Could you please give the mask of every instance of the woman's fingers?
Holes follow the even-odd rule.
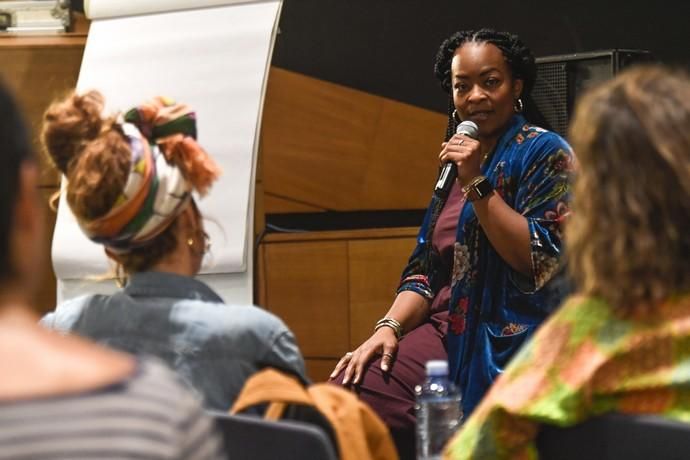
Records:
[[[345,366],[351,359],[353,353],[352,352],[348,352],[339,360],[330,376],[331,379],[335,378],[337,375]]]
[[[360,354],[357,358],[355,365],[355,371],[354,378],[352,382],[355,385],[361,382],[365,366],[371,358],[372,354],[371,349],[367,351]]]
[[[352,384],[355,385],[361,383],[365,371],[369,362],[373,360],[375,356],[381,353],[387,353],[392,356],[397,349],[397,340],[391,328],[381,328],[377,332],[358,348],[352,352],[346,353],[337,364],[331,376],[333,379],[344,367],[342,383],[344,385]],[[390,370],[390,358],[387,362]]]
[[[363,352],[361,348],[356,351],[345,372],[345,376],[343,380],[343,384],[346,384],[350,382],[354,385],[358,384],[360,381],[362,376],[364,365],[367,363],[369,354],[371,354],[365,351]]]
[[[374,357],[376,347],[366,347],[362,346],[353,352],[353,354],[345,370],[343,381],[343,385],[350,383],[354,385],[358,384],[361,382],[366,366]]]
[[[342,380],[343,385],[347,385],[351,382],[352,378],[355,374],[356,368],[356,362],[358,361],[360,353],[360,349],[358,349],[353,352],[348,362],[344,372],[343,382]],[[354,381],[351,383],[355,383]]]
[[[384,344],[381,360],[380,366],[383,371],[387,372],[391,369],[392,363],[395,358],[395,354],[397,350],[397,344]]]
[[[449,141],[442,144],[442,150],[438,157],[441,164],[448,162],[460,163],[475,155],[479,156],[480,145],[478,141],[467,136],[455,134]]]
[[[456,150],[446,150],[441,153],[439,157],[441,163],[452,162],[456,163],[465,159],[469,157],[473,153],[468,150],[462,150],[458,149]]]

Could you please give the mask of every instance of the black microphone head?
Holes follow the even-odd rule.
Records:
[[[457,126],[456,130],[456,134],[460,134],[465,135],[473,139],[478,139],[478,132],[479,128],[478,128],[477,124],[471,121],[467,120],[462,122]]]

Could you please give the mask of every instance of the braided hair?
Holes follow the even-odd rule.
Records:
[[[488,43],[497,47],[502,53],[510,70],[513,79],[519,79],[523,81],[523,88],[521,96],[524,106],[524,115],[531,122],[550,130],[550,127],[536,106],[530,95],[536,81],[537,72],[535,59],[531,51],[517,35],[506,32],[499,32],[492,29],[485,29],[475,30],[458,31],[442,42],[436,56],[434,66],[434,73],[440,83],[441,87],[449,96],[448,114],[449,118],[446,136],[447,141],[455,132],[457,122],[453,116],[454,106],[451,85],[451,62],[457,49],[466,43]]]

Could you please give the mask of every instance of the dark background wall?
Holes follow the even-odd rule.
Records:
[[[471,28],[490,27],[516,33],[530,46],[536,57],[614,48],[643,49],[650,50],[658,60],[666,63],[687,65],[690,61],[690,2],[682,1],[649,2],[594,0],[565,2],[536,0],[532,1],[506,0],[482,1],[436,0],[285,0],[273,60],[276,66],[440,112],[446,111],[446,97],[438,88],[432,72],[434,54],[442,40],[456,30]]]

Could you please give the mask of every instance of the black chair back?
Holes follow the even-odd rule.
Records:
[[[337,460],[337,456],[330,440],[320,427],[309,424],[290,420],[270,421],[258,417],[245,415],[232,415],[216,412],[211,412],[223,436],[228,459],[237,460]]]
[[[561,428],[550,426],[543,426],[537,439],[537,446],[540,460],[573,460],[577,459],[600,460],[678,460],[690,458],[690,424],[669,420],[656,416],[640,415],[636,416],[617,414],[608,414],[587,421],[573,427]]]

